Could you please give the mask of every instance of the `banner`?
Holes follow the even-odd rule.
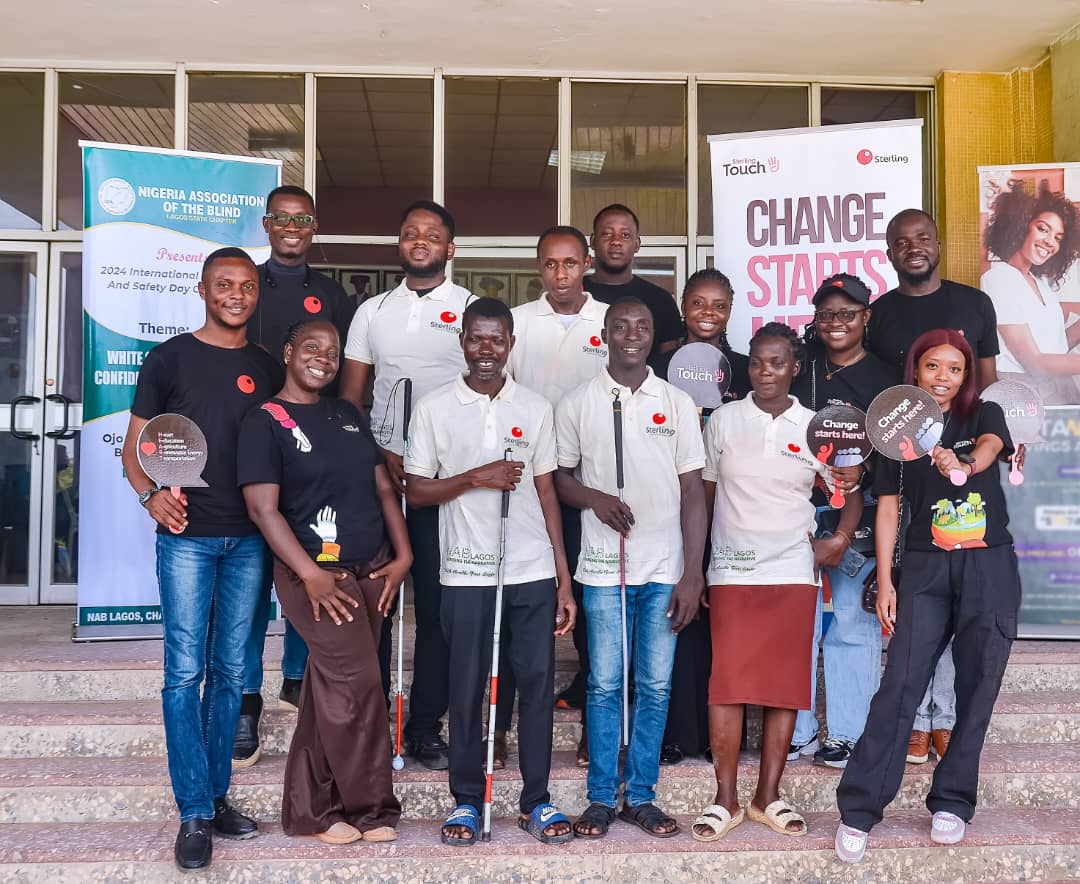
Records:
[[[998,378],[1019,380],[1038,390],[1047,408],[1040,441],[1028,446],[1024,485],[1017,487],[1006,486],[1010,523],[1020,564],[1022,584],[1021,634],[1027,637],[1080,637],[1080,270],[1077,263],[1080,258],[1080,163],[979,167],[980,287],[992,298],[997,316],[1000,354],[997,358]]]
[[[280,161],[214,155],[87,142],[82,142],[84,175],[83,302],[84,381],[83,425],[80,437],[80,526],[77,636],[96,638],[160,634],[160,613],[155,572],[154,527],[125,478],[120,457],[139,370],[146,352],[160,342],[203,325],[205,314],[197,289],[202,262],[210,252],[225,245],[245,248],[257,263],[265,260],[270,252],[261,222],[267,193],[280,183]]]
[[[907,120],[868,124],[807,128],[709,137],[712,169],[715,267],[730,277],[735,295],[727,336],[735,350],[743,352],[754,330],[772,320],[784,322],[799,331],[813,318],[812,297],[820,281],[837,272],[859,275],[877,297],[896,285],[896,277],[886,256],[885,229],[890,218],[904,208],[922,208],[922,120]]]

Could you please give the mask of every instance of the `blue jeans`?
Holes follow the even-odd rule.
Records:
[[[226,796],[230,781],[232,748],[239,713],[243,674],[244,647],[266,575],[266,548],[261,535],[241,537],[189,537],[158,534],[157,539],[157,569],[164,634],[164,686],[162,692],[163,716],[171,782],[182,823],[195,818],[213,819],[215,799]]]
[[[931,681],[917,710],[913,724],[913,730],[928,732],[939,729],[954,730],[957,715],[955,684],[956,672],[953,657],[953,641],[951,640],[939,659],[933,674]]]
[[[623,774],[626,801],[633,807],[654,800],[659,771],[659,754],[667,717],[671,675],[677,638],[666,615],[674,587],[670,584],[650,583],[627,586],[627,631],[635,691],[631,714],[630,739]],[[622,719],[622,636],[619,586],[584,587],[583,595],[590,651],[587,702],[588,739],[590,762],[587,781],[589,802],[615,808],[620,780],[618,765]]]
[[[263,682],[263,656],[266,633],[270,617],[272,577],[272,566],[268,563],[266,571],[266,581],[260,597],[244,652],[244,671],[243,694],[260,694]],[[302,679],[307,664],[308,648],[303,639],[291,624],[285,620],[284,649],[281,664],[283,678],[298,680]]]
[[[856,576],[852,577],[835,568],[826,569],[831,586],[834,617],[825,636],[823,645],[826,695],[826,715],[829,737],[854,743],[862,735],[869,709],[870,702],[880,683],[882,646],[880,625],[875,615],[862,610],[861,604],[864,579],[876,562],[871,557]],[[818,649],[821,643],[822,597],[819,589],[812,662],[811,709],[798,712],[793,740],[797,745],[812,740],[818,732],[818,724],[813,711],[816,704]]]

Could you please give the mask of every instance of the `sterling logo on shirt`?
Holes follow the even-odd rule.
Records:
[[[438,321],[434,321],[430,322],[430,327],[437,330],[449,331],[455,334],[459,334],[461,330],[456,324],[458,321],[458,315],[452,311],[447,310],[441,313]]]
[[[582,352],[589,355],[598,356],[606,359],[608,355],[607,347],[604,345],[601,336],[594,335],[590,337],[587,345],[583,345]]]
[[[645,429],[646,434],[664,436],[674,436],[676,433],[675,428],[667,426],[667,416],[661,412],[652,414],[651,425],[647,425]]]
[[[513,426],[510,431],[510,434],[504,437],[503,444],[525,449],[530,446],[530,442],[524,438],[524,430],[518,426]]]

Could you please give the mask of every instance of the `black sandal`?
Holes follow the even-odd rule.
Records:
[[[573,827],[573,832],[576,837],[591,839],[603,838],[608,832],[611,822],[615,819],[616,813],[614,809],[599,803],[592,803],[576,820]],[[578,827],[583,825],[591,829],[596,829],[600,832],[583,831]]]
[[[675,819],[667,815],[651,802],[649,802],[636,806],[632,806],[625,802],[618,816],[619,820],[635,825],[653,837],[662,838],[673,837],[679,833],[679,826]],[[664,831],[659,827],[674,824],[672,831]]]

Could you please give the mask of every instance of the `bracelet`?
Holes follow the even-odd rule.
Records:
[[[852,542],[851,536],[845,531],[841,529],[837,528],[834,533],[836,536],[840,536],[844,539],[848,546],[850,546]]]
[[[969,463],[965,465],[968,467],[968,474],[969,478],[975,475],[977,471],[975,461],[973,460]]]

